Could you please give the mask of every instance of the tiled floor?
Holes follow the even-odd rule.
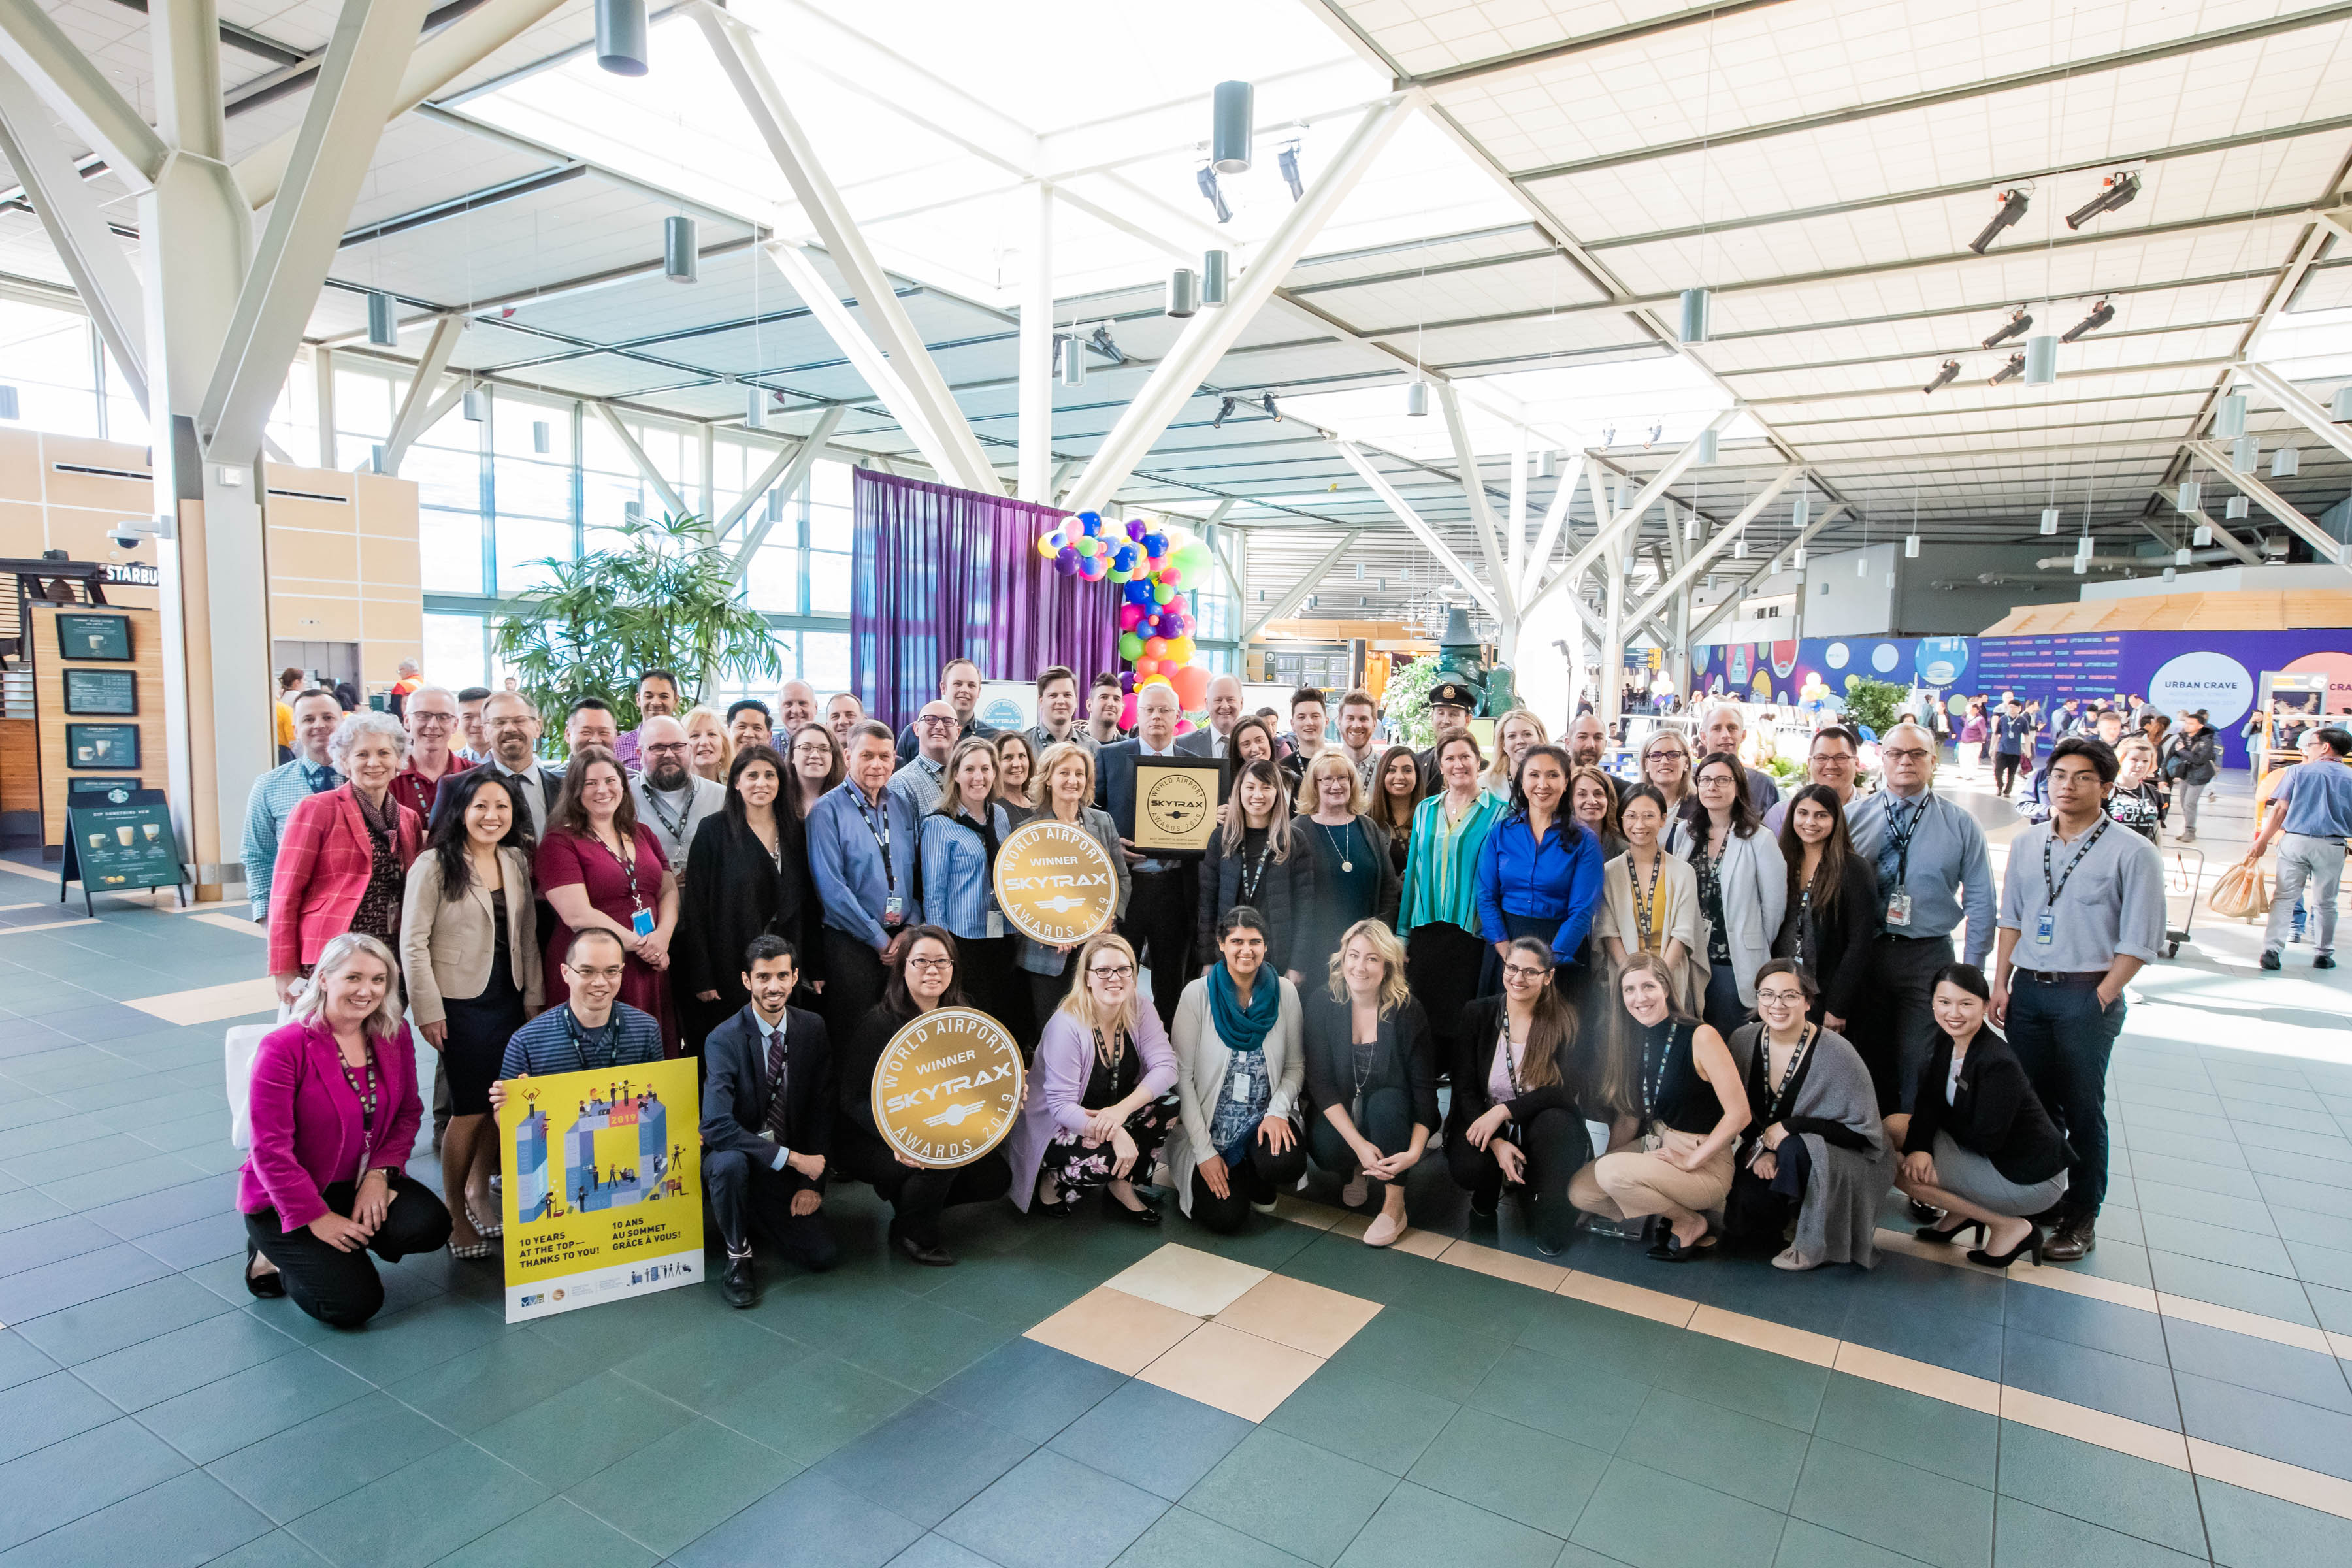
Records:
[[[335,1333],[244,1292],[222,1093],[220,1029],[253,1005],[260,942],[231,917],[104,900],[93,923],[20,862],[1,873],[0,961],[0,1567],[19,1563],[1003,1564],[1520,1563],[1541,1564],[2284,1564],[2352,1560],[2352,1049],[2344,984],[2291,948],[2286,975],[2257,973],[2251,931],[2199,923],[2194,948],[2142,978],[2113,1075],[2116,1184],[2091,1260],[2001,1279],[1890,1241],[1878,1268],[1786,1277],[1750,1258],[1675,1270],[1625,1245],[1580,1238],[1558,1263],[1533,1257],[1513,1216],[1475,1232],[1435,1162],[1416,1175],[1406,1243],[1373,1253],[1326,1181],[1238,1237],[976,1212],[958,1215],[959,1268],[931,1272],[890,1260],[871,1195],[853,1187],[831,1199],[849,1261],[821,1279],[769,1269],[760,1308],[736,1313],[698,1288],[509,1328],[489,1267],[422,1258],[388,1270],[388,1310],[362,1332]],[[2218,865],[2245,813],[2225,796],[2206,836]]]

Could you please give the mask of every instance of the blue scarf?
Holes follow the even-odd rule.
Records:
[[[1261,967],[1246,1010],[1242,1005],[1228,968],[1222,961],[1210,971],[1208,992],[1212,1020],[1221,1040],[1233,1051],[1254,1052],[1261,1049],[1265,1037],[1279,1017],[1280,978]]]

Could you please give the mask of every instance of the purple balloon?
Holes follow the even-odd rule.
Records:
[[[1132,519],[1126,523],[1125,530],[1128,537],[1134,541],[1141,541],[1147,533],[1147,525],[1139,519]]]
[[[1136,679],[1131,669],[1119,673],[1119,687],[1122,694],[1129,694],[1134,690]]]
[[[1055,558],[1054,568],[1059,574],[1066,576],[1077,574],[1079,568],[1078,561],[1073,552],[1065,552]]]

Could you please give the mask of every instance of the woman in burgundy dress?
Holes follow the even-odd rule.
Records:
[[[680,1054],[680,1036],[669,992],[669,948],[680,912],[677,882],[652,831],[637,822],[630,795],[612,751],[590,745],[573,752],[536,855],[535,879],[554,917],[546,944],[546,1005],[559,1008],[569,997],[561,965],[576,930],[603,929],[614,932],[628,953],[619,1000],[653,1016],[660,1027],[667,1057]]]

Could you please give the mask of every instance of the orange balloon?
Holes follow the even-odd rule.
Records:
[[[1168,655],[1168,644],[1166,639],[1157,637],[1146,637],[1143,643],[1143,651],[1146,657],[1154,659],[1160,659]]]
[[[1149,656],[1143,656],[1133,661],[1133,670],[1139,683],[1144,678],[1153,675],[1158,669],[1160,661]]]
[[[1176,669],[1170,679],[1178,693],[1181,705],[1186,710],[1196,710],[1205,708],[1206,688],[1212,676],[1204,668],[1198,666],[1185,666]]]

